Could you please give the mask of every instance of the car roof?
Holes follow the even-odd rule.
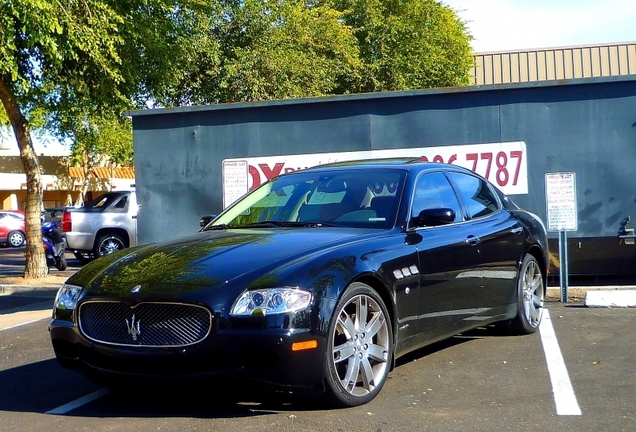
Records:
[[[450,168],[472,173],[474,172],[460,166],[434,162],[425,161],[419,158],[384,158],[382,159],[368,159],[347,161],[337,162],[310,167],[301,171],[316,170],[332,170],[345,168],[350,169],[357,169],[380,168],[384,169],[397,168],[409,171],[421,171],[429,169],[442,168]]]

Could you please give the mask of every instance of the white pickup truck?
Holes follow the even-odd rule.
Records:
[[[137,216],[138,208],[135,191],[119,191],[104,193],[82,207],[65,209],[61,217],[62,227],[66,241],[68,250],[72,251],[77,259],[83,262],[87,262],[97,257],[112,253],[121,249],[137,245]]]

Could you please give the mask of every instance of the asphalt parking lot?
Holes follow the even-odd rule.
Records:
[[[112,393],[94,385],[77,372],[65,370],[54,359],[47,328],[54,288],[13,291],[0,299],[0,430],[19,431],[63,430],[156,431],[385,431],[454,430],[523,431],[527,430],[636,431],[636,336],[633,330],[636,314],[635,308],[587,308],[579,300],[565,303],[546,301],[547,316],[537,334],[521,337],[504,335],[491,328],[479,329],[420,350],[400,360],[379,396],[369,404],[352,409],[334,409],[318,401],[301,399],[286,395],[256,392],[235,392],[231,389],[205,385],[190,388],[132,389],[124,393]]]

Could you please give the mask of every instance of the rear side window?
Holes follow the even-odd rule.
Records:
[[[115,205],[114,208],[117,209],[125,209],[127,202],[127,196],[123,196]]]
[[[495,212],[499,209],[498,201],[492,190],[485,181],[477,177],[471,175],[455,172],[449,172],[448,174],[451,180],[455,185],[466,209],[469,217],[472,219],[486,216]]]

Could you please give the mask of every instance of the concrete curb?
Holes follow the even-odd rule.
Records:
[[[636,307],[636,290],[590,290],[586,292],[584,304],[588,307],[594,307],[598,308],[603,307],[610,308],[615,307],[627,308],[632,308]]]
[[[584,305],[588,307],[636,307],[636,286],[631,285],[621,286],[615,286],[568,287],[568,301],[578,301],[583,300]],[[561,296],[561,287],[547,287],[546,299],[551,300],[560,300]]]

